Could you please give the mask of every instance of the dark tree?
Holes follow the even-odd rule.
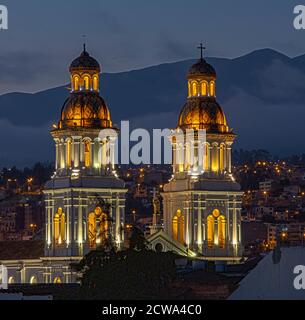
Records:
[[[146,250],[147,248],[147,242],[145,237],[143,233],[139,227],[135,226],[133,226],[131,236],[129,240],[129,248],[131,249],[140,251],[141,250]]]
[[[82,299],[146,299],[169,298],[168,288],[170,283],[176,276],[175,260],[177,256],[172,253],[156,252],[148,249],[143,234],[138,228],[134,228],[133,235],[131,241],[131,249],[118,251],[114,246],[102,246],[91,252],[84,257],[79,264],[73,267],[79,272],[81,283],[80,295]]]

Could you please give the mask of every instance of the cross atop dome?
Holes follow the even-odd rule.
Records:
[[[200,45],[196,48],[200,50],[200,58],[202,61],[203,57],[203,52],[206,48],[206,46],[205,48],[201,42]]]

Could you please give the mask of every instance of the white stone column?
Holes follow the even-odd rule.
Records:
[[[90,141],[90,167],[93,168],[94,166],[94,150],[95,152],[94,147],[94,141]]]
[[[120,208],[120,201],[118,196],[117,195],[116,202],[116,209],[115,228],[115,238],[117,243],[120,244],[121,242],[121,225]]]
[[[202,246],[202,217],[201,200],[199,203],[199,207],[197,209],[197,240],[198,246],[201,250]]]
[[[47,223],[47,227],[46,231],[47,229],[46,235],[47,233],[47,245],[49,246],[51,243],[51,207],[50,198],[48,194],[47,201],[47,208],[46,206],[47,212],[47,218],[46,225]]]
[[[52,200],[50,204],[50,240],[54,247],[54,213],[55,215],[54,201]]]
[[[65,154],[65,144],[64,140],[61,140],[60,145],[60,166],[61,168],[65,168],[66,167]]]
[[[94,168],[98,169],[100,168],[99,155],[99,140],[97,137],[94,141],[94,147],[93,154],[94,152],[93,159],[94,159],[93,166]]]
[[[81,141],[80,137],[73,137],[73,143],[74,159],[74,168],[79,168],[80,164],[80,145]]]
[[[227,145],[227,169],[228,173],[231,173],[231,145]]]
[[[185,226],[185,241],[187,245],[188,249],[190,246],[190,226],[191,228],[190,222],[189,205],[189,201],[187,200],[186,199],[184,208]]]
[[[81,196],[79,196],[78,207],[78,243],[81,244],[83,243],[83,224],[82,207],[82,201]]]
[[[213,148],[210,144],[208,147],[208,154],[209,154],[208,158],[208,162],[209,172],[213,171],[212,170],[212,164],[213,152]]]
[[[70,215],[71,215],[70,211],[71,207],[71,199],[69,195],[67,193],[66,195],[67,199],[66,208],[66,242],[67,246],[71,244],[71,238],[70,240],[71,235],[71,231],[70,230],[71,228],[70,223],[71,225],[71,220]]]
[[[176,143],[172,143],[172,160],[173,174],[174,172],[174,175],[177,170],[177,156],[176,151],[177,153],[177,148]]]
[[[227,148],[225,144],[223,146],[223,171],[228,171],[227,168]]]
[[[55,167],[56,171],[60,166],[60,162],[59,151],[59,146],[58,139],[55,139],[55,151],[56,155]]]
[[[115,138],[111,137],[110,138],[109,144],[110,160],[110,167],[113,171],[115,168]]]
[[[184,170],[187,171],[188,171],[188,170],[190,166],[190,143],[188,142],[186,143],[185,144],[185,148],[184,148],[185,150],[184,155],[185,153],[184,160]]]
[[[221,159],[220,154],[221,150],[220,152],[220,147],[218,144],[216,151],[217,155],[217,159],[218,173],[220,173],[221,169],[221,164],[220,166]]]
[[[83,143],[82,138],[80,138],[79,140],[79,144],[78,151],[79,149],[78,153],[79,152],[78,158],[79,164],[78,166],[81,168],[85,166],[84,163],[84,141]]]
[[[233,235],[232,240],[232,242],[235,246],[237,243],[237,217],[236,206],[235,199],[233,205],[233,209],[232,226]]]

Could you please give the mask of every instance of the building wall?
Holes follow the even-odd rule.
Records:
[[[190,249],[209,257],[237,257],[241,255],[242,248],[241,245],[241,195],[239,192],[203,191],[191,190],[193,191],[163,193],[164,205],[164,226],[165,232],[173,239],[173,219],[179,209],[184,217],[184,237],[186,246]],[[224,216],[226,221],[225,226],[225,243],[224,247],[220,247],[216,240],[211,248],[208,244],[208,234],[207,218],[212,214],[215,209],[219,210],[220,215]],[[217,230],[215,230],[214,239],[217,239]]]

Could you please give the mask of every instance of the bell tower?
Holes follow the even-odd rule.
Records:
[[[113,127],[109,110],[103,98],[99,95],[100,75],[101,69],[99,64],[86,50],[85,44],[82,53],[70,64],[71,93],[62,106],[60,119],[57,125],[53,125],[51,132],[55,145],[55,171],[51,180],[47,182],[44,190],[46,211],[46,239],[45,256],[81,256],[111,237],[118,247],[122,246],[124,239],[123,231],[125,210],[125,195],[126,191],[123,181],[119,179],[116,172],[115,157],[115,144],[119,130]]]
[[[180,113],[177,126],[172,132],[171,140],[173,152],[173,176],[169,183],[165,185],[163,194],[164,228],[166,233],[174,240],[207,259],[235,261],[241,258],[241,193],[239,184],[234,180],[231,167],[231,148],[236,136],[228,126],[224,112],[216,99],[216,71],[203,57],[203,46],[200,44],[201,55],[199,60],[191,66],[187,74],[188,94],[187,100]]]

